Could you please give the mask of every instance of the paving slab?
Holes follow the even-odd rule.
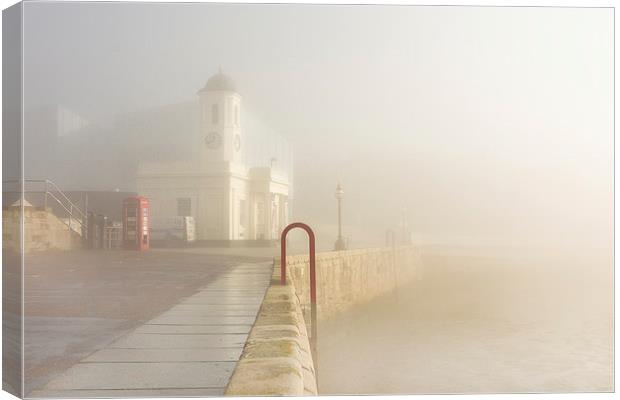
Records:
[[[154,324],[167,324],[190,325],[229,325],[252,324],[254,323],[256,317],[246,317],[236,316],[232,317],[222,316],[207,317],[191,316],[164,315],[156,318],[148,322]]]
[[[241,309],[237,310],[215,310],[211,309],[207,306],[202,309],[184,310],[183,309],[177,310],[171,310],[165,315],[188,316],[209,317],[213,316],[214,317],[228,316],[233,317],[241,316],[242,317],[255,317],[257,310],[253,309],[245,310]]]
[[[206,291],[204,292],[200,292],[190,297],[195,298],[202,298],[225,299],[243,299],[260,300],[264,297],[264,293],[255,293],[251,294],[245,293],[232,293],[229,291],[224,291],[220,293],[215,293]]]
[[[135,330],[134,333],[159,334],[206,334],[237,333],[248,334],[253,325],[224,325],[220,326],[214,325],[168,325],[148,324],[140,327]]]
[[[200,300],[214,304],[226,304],[230,303],[233,304],[256,305],[261,304],[263,297],[264,296],[222,296],[204,295],[200,294],[191,298],[195,300]]]
[[[246,304],[210,304],[188,303],[181,303],[169,309],[170,311],[179,310],[202,310],[206,309],[213,310],[247,310],[256,311],[260,308],[260,304],[254,306]]]
[[[198,302],[203,302],[206,304],[214,305],[223,304],[232,304],[252,306],[259,306],[262,302],[262,297],[227,297],[207,296],[197,295],[196,297],[192,297],[192,302],[189,304],[195,304]]]
[[[253,306],[255,307],[260,305],[262,301],[254,301],[238,299],[229,299],[231,300],[223,299],[189,298],[178,304],[190,304],[213,305],[238,305]]]
[[[83,390],[96,389],[135,389],[206,388],[210,387],[215,388],[225,387],[235,367],[235,362],[176,362],[142,363],[81,363],[71,368],[60,377],[50,382],[45,388],[69,390],[79,389]]]
[[[197,349],[118,349],[111,348],[98,351],[81,362],[170,362],[215,361],[237,361],[241,355],[242,347],[236,348],[219,348]]]
[[[161,334],[154,335],[150,334],[132,333],[123,337],[111,344],[108,348],[136,349],[143,348],[168,349],[174,348],[181,349],[186,349],[243,347],[248,336],[244,334],[221,334],[199,335]]]
[[[138,397],[145,397],[149,398],[156,397],[198,397],[217,396],[219,397],[224,395],[225,387],[220,388],[206,388],[184,389],[179,388],[171,389],[114,389],[92,390],[40,390],[34,391],[26,398],[59,398],[63,399],[68,398],[106,398],[119,397],[123,398]]]
[[[248,286],[245,292],[242,287],[237,286],[233,287],[227,284],[219,284],[213,287],[213,290],[199,292],[195,295],[219,297],[262,297],[265,293],[261,290],[256,290],[254,286]],[[257,287],[262,287],[265,285],[261,284],[261,285]]]
[[[245,274],[240,274],[238,275],[233,275],[226,278],[220,278],[213,282],[216,283],[227,283],[242,284],[246,284],[253,285],[265,281],[269,280],[271,278],[266,275],[262,276],[248,276]]]
[[[270,283],[268,282],[264,284],[262,283],[258,283],[250,285],[250,284],[243,286],[243,285],[228,283],[218,283],[211,287],[212,289],[231,290],[238,290],[246,288],[249,290],[253,290],[257,288],[261,288],[265,286],[264,285]]]

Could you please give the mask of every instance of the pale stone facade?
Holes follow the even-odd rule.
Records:
[[[246,139],[250,134],[242,124],[242,99],[230,78],[220,72],[209,79],[205,87],[198,92],[200,120],[197,134],[183,136],[195,142],[191,145],[198,149],[193,158],[182,161],[142,162],[138,168],[136,183],[138,193],[150,199],[152,217],[191,216],[195,218],[197,239],[201,241],[267,241],[276,240],[284,227],[288,223],[290,182],[289,175],[273,168],[275,157],[248,165],[247,159],[257,160],[252,156],[254,149],[248,146]]]

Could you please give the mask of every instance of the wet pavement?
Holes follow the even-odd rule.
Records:
[[[77,251],[73,252],[50,252],[27,256],[25,272],[25,357],[26,397],[52,396],[61,397],[102,396],[107,397],[140,395],[151,396],[176,394],[182,388],[187,389],[186,395],[215,395],[221,393],[233,369],[254,319],[271,273],[271,263],[254,264],[268,258],[195,254],[176,251],[131,252],[117,251]],[[199,370],[205,379],[191,379]],[[178,382],[173,386],[165,386],[172,382]]]

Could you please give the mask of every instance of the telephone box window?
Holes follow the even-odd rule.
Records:
[[[178,198],[177,201],[177,215],[180,216],[191,216],[191,199],[189,198]]]

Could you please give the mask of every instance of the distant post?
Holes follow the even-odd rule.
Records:
[[[346,246],[344,240],[342,236],[342,229],[341,206],[341,201],[343,197],[344,192],[341,187],[339,182],[336,189],[335,196],[338,202],[338,237],[333,248],[337,251],[345,250]]]

